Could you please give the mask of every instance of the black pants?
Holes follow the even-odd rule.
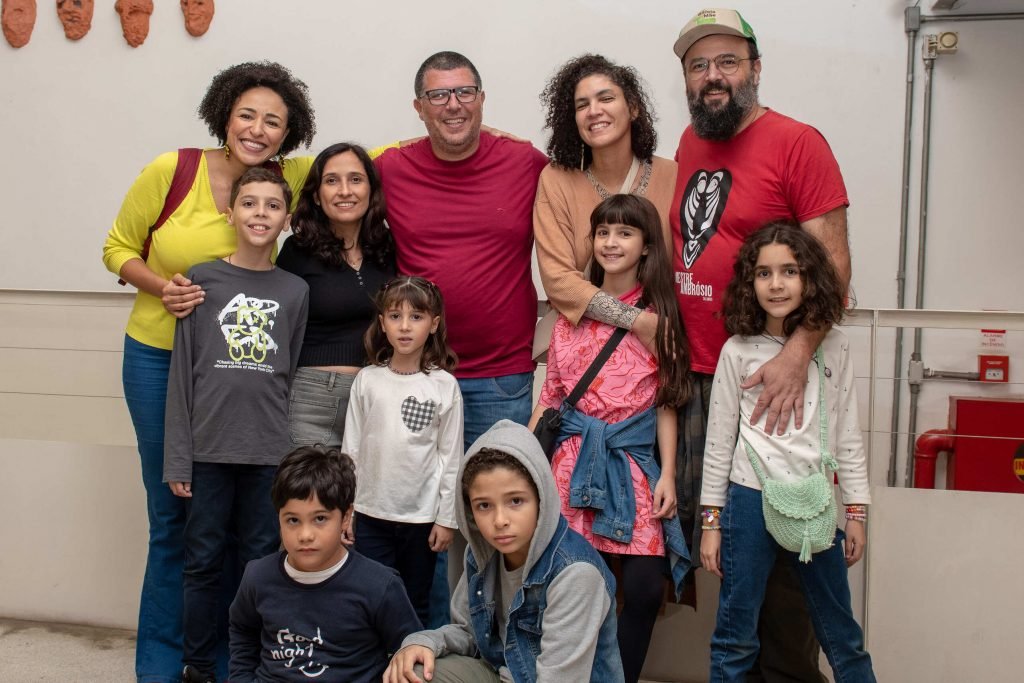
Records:
[[[194,462],[192,476],[192,498],[186,499],[185,554],[183,581],[183,661],[207,675],[216,674],[218,650],[224,648],[224,632],[220,627],[227,619],[225,592],[233,598],[239,583],[237,571],[249,561],[276,552],[280,541],[278,524],[269,494],[277,468],[273,466]]]
[[[618,616],[617,629],[618,644],[623,665],[625,683],[638,683],[646,656],[657,615],[665,595],[665,587],[668,576],[668,563],[665,557],[651,556],[617,555],[601,553],[606,562],[612,569],[617,559],[620,569],[620,587],[624,605]]]
[[[428,541],[433,523],[418,524],[388,521],[356,513],[355,536],[355,550],[361,554],[385,565],[395,568],[400,574],[410,601],[422,624],[427,622],[430,591],[437,555],[430,550]]]

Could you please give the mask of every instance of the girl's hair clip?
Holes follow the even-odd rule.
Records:
[[[439,289],[435,283],[428,279],[418,276],[399,275],[381,285],[380,292],[386,292],[391,287],[405,284],[416,285],[424,285],[429,289],[435,292],[439,292]]]

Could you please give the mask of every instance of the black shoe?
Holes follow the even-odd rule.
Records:
[[[197,668],[190,665],[186,665],[183,670],[181,680],[182,683],[217,683],[214,676],[201,673]]]

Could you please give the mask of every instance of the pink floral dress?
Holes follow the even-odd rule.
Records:
[[[622,340],[576,405],[581,412],[609,423],[621,422],[654,406],[658,385],[657,361],[633,333],[628,333]],[[592,532],[594,510],[573,508],[568,505],[571,476],[579,455],[581,435],[572,435],[561,443],[552,460],[552,468],[561,500],[561,511],[571,528],[583,535],[598,551],[630,555],[664,556],[665,548],[660,519],[653,518],[653,494],[641,469],[630,458],[630,468],[636,505],[634,528],[631,543],[621,543]],[[548,357],[547,372],[539,402],[546,407],[558,408],[574,387],[615,330],[612,326],[584,317],[576,328],[563,316],[559,315],[553,331]],[[619,298],[626,303],[635,304],[643,291],[639,287]]]

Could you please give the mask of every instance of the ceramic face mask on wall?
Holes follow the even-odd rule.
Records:
[[[21,48],[29,42],[33,30],[36,17],[36,0],[1,0],[0,5],[0,23],[4,37],[13,48]]]
[[[153,0],[117,0],[114,7],[120,17],[124,38],[131,47],[137,47],[143,43],[148,35],[149,29],[149,19],[154,10]]]
[[[198,37],[206,33],[211,23],[215,11],[214,0],[181,0],[180,4],[184,16],[186,29],[191,36]]]
[[[79,40],[87,34],[90,28],[94,10],[94,0],[57,0],[57,13],[63,26],[66,38],[73,40]]]

